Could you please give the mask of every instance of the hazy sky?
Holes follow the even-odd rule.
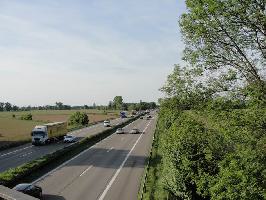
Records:
[[[183,45],[178,25],[178,18],[185,10],[184,0],[136,0],[132,1],[114,0],[0,0],[0,101],[7,101],[19,105],[40,105],[53,104],[57,101],[72,105],[93,104],[106,104],[117,95],[121,95],[125,102],[155,101],[163,95],[158,90],[164,83],[168,74],[172,71],[173,65],[181,60]]]

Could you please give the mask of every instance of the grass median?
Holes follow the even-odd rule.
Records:
[[[111,128],[103,131],[97,134],[90,137],[85,138],[74,144],[54,152],[46,155],[40,158],[27,163],[15,168],[12,168],[0,174],[0,184],[8,187],[12,187],[17,184],[23,182],[31,182],[35,180],[51,170],[55,168],[64,162],[70,159],[81,152],[114,133],[116,129],[124,126],[136,120],[139,116],[130,119],[122,124],[114,126]]]

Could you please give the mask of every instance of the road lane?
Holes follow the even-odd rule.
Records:
[[[24,145],[19,147],[10,149],[11,150],[2,151],[0,155],[0,172],[2,172],[10,168],[13,168],[23,164],[41,157],[45,155],[56,151],[72,144],[66,144],[61,141],[57,143],[50,144],[48,145],[40,146],[36,146],[29,144]],[[79,139],[77,140],[79,140],[85,137],[86,137],[97,134],[102,131],[106,129],[108,129],[108,127],[104,127],[102,123],[99,123],[88,127],[70,132],[67,134],[74,135]],[[123,122],[129,119],[122,119],[118,118],[110,121],[112,126]]]
[[[37,184],[43,188],[45,199],[57,199],[61,197],[65,199],[104,199],[113,194],[113,186],[117,186],[117,181],[124,186],[119,188],[125,188],[130,189],[130,185],[134,185],[134,188],[138,188],[139,181],[143,172],[145,165],[145,161],[148,155],[151,144],[153,133],[153,129],[149,129],[150,126],[155,127],[155,120],[141,120],[139,119],[126,127],[125,129],[127,133],[133,128],[138,128],[143,131],[146,127],[146,133],[142,135],[138,134],[114,134],[102,141],[98,143],[75,158],[41,179],[37,181]],[[110,199],[137,199],[137,190],[133,189],[134,196],[127,196],[117,189],[114,193],[124,194],[120,197]],[[125,177],[132,176],[132,181],[128,180],[130,184],[129,186],[127,182],[122,182],[124,175]],[[139,152],[136,148],[142,149],[144,150]],[[105,190],[107,195],[103,195]],[[127,172],[130,174],[123,175]]]

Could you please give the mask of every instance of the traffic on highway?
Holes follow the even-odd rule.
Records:
[[[101,200],[106,199],[137,199],[137,196],[141,179],[153,140],[153,136],[157,117],[154,111],[152,115],[148,114],[137,119],[124,127],[116,129],[114,133],[77,155],[30,183],[18,183],[13,189],[36,198],[41,199],[97,199]],[[102,123],[67,133],[63,140],[47,145],[32,145],[28,144],[0,152],[0,171],[4,171],[10,168],[16,167],[50,153],[71,145],[85,137],[91,136],[128,120],[128,118],[120,118]]]
[[[29,144],[24,145],[14,148],[13,148],[3,151],[0,152],[0,172],[2,172],[10,168],[13,168],[25,163],[41,157],[45,155],[56,151],[65,147],[74,144],[72,143],[66,143],[62,140],[59,141],[48,145],[40,145],[36,146],[29,143]],[[109,127],[104,127],[102,123],[99,123],[94,125],[67,133],[67,135],[72,135],[76,137],[76,141],[78,141],[83,138],[86,137],[94,135],[108,128]],[[117,125],[127,120],[128,119],[124,119],[119,118],[112,120],[109,122],[113,125]]]

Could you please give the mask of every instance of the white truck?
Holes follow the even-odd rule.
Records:
[[[32,144],[34,145],[36,145],[41,144],[39,145],[47,144],[56,140],[57,140],[57,138],[66,134],[67,132],[67,122],[53,122],[55,123],[50,123],[42,125],[35,126],[31,133],[32,139]]]

